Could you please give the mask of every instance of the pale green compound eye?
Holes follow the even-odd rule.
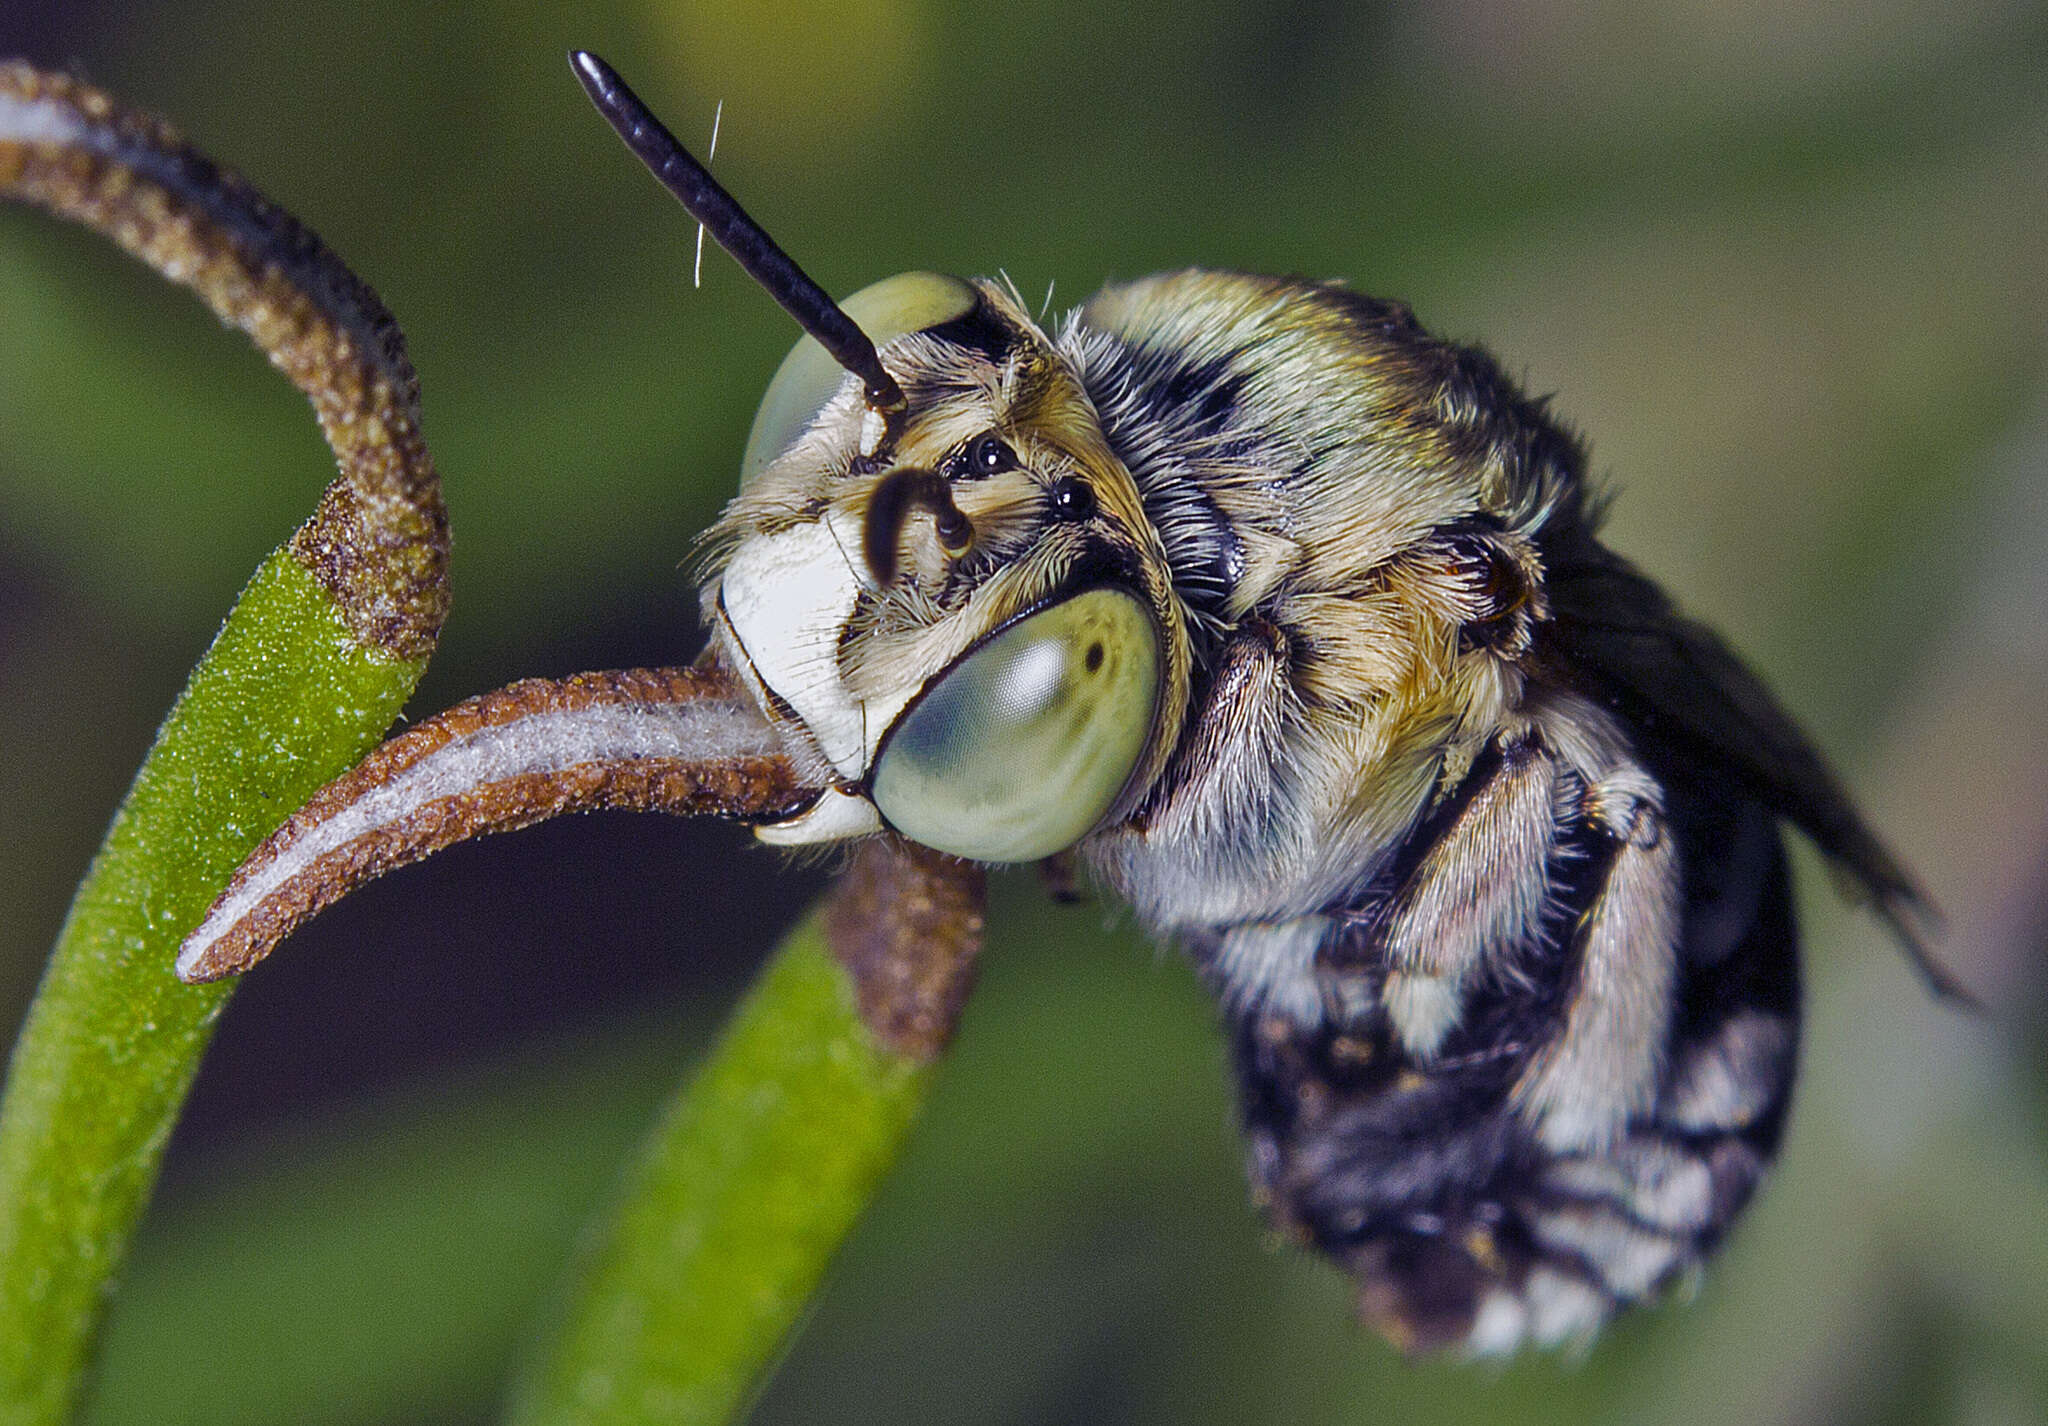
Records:
[[[813,337],[800,338],[771,380],[752,425],[741,467],[742,488],[791,446],[848,378],[848,373]],[[938,326],[967,314],[979,299],[974,289],[961,279],[925,271],[914,271],[881,280],[852,295],[840,305],[879,348],[897,337]]]
[[[1123,791],[1151,734],[1160,677],[1160,644],[1151,614],[1137,599],[1123,591],[1102,586],[1012,622],[937,678],[890,730],[877,757],[870,793],[877,810],[902,834],[926,846],[966,858],[999,862],[1033,861],[1069,848],[1095,827]]]

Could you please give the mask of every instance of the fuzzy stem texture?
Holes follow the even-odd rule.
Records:
[[[280,819],[369,747],[402,707],[425,661],[396,659],[358,643],[325,588],[289,553],[279,552],[261,567],[168,718],[76,897],[11,1061],[0,1111],[0,1424],[54,1426],[74,1412],[104,1311],[174,1123],[229,988],[182,986],[171,972],[178,944],[238,863]]]

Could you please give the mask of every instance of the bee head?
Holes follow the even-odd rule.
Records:
[[[1173,744],[1189,674],[1189,640],[1162,548],[1130,472],[1111,450],[1077,374],[1010,293],[995,284],[915,272],[878,282],[843,305],[873,340],[906,405],[880,440],[860,382],[806,336],[769,384],[743,459],[741,489],[710,533],[704,603],[721,650],[838,793],[800,823],[765,830],[772,840],[812,840],[890,825],[928,846],[986,860],[1028,860],[1066,849],[1134,799]]]
[[[1130,473],[1112,453],[1079,377],[1014,300],[995,286],[927,273],[902,274],[836,304],[739,206],[599,57],[577,50],[570,62],[595,105],[653,174],[806,331],[768,389],[743,458],[741,492],[709,535],[704,603],[720,650],[828,793],[796,823],[761,829],[769,841],[823,841],[879,829],[884,820],[928,847],[986,861],[1030,860],[1063,850],[1134,802],[1177,735],[1192,658],[1164,556]]]

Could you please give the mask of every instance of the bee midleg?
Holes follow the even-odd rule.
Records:
[[[1553,759],[1526,741],[1498,750],[1499,768],[1469,793],[1461,812],[1427,851],[1398,893],[1384,932],[1382,998],[1393,1029],[1408,1054],[1424,1064],[1434,1059],[1463,1014],[1468,984],[1476,973],[1541,939],[1544,905],[1550,881],[1548,864],[1559,820],[1557,769]],[[1494,973],[1507,973],[1508,965],[1494,964]]]

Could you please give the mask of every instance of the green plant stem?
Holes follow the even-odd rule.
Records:
[[[323,783],[353,763],[397,715],[425,664],[368,650],[346,628],[331,597],[300,564],[282,550],[261,566],[170,714],[77,895],[12,1059],[0,1113],[0,1422],[7,1426],[55,1426],[75,1411],[104,1309],[157,1172],[162,1151],[228,993],[226,986],[184,987],[171,974],[177,946],[246,852]],[[194,1350],[206,1350],[203,1324],[195,1324]]]
[[[814,913],[785,941],[735,1013],[711,1055],[664,1114],[593,1249],[547,1353],[520,1385],[509,1417],[518,1426],[726,1423],[744,1409],[813,1294],[831,1259],[896,1158],[931,1082],[932,1065],[879,1047],[858,1015],[851,978],[826,948],[821,915]]]

